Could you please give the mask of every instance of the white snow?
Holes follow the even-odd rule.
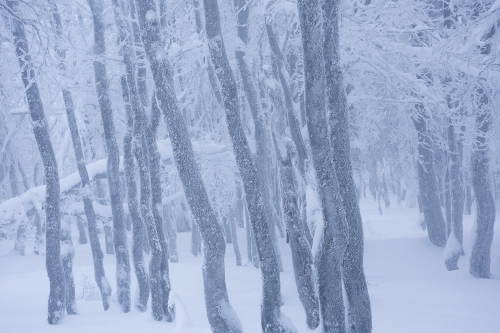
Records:
[[[402,208],[392,207],[384,210],[384,215],[379,214],[376,202],[370,199],[361,199],[361,207],[364,224],[365,248],[365,269],[371,301],[373,317],[373,333],[474,333],[498,333],[500,326],[500,296],[500,240],[498,223],[492,249],[492,279],[475,279],[468,272],[470,236],[474,216],[464,216],[464,246],[467,254],[460,258],[458,271],[447,272],[442,260],[443,249],[436,247],[429,242],[427,235],[418,225],[418,208]],[[45,265],[45,257],[36,255],[32,252],[33,240],[27,242],[27,255],[23,257],[11,254],[14,240],[0,241],[0,332],[12,333],[23,332],[52,333],[134,333],[138,332],[159,333],[185,332],[190,333],[209,333],[210,329],[206,315],[201,267],[203,258],[190,255],[190,233],[178,233],[179,263],[170,263],[171,284],[175,291],[171,298],[177,307],[177,323],[157,322],[151,316],[150,307],[144,314],[134,309],[129,313],[123,313],[117,303],[112,303],[110,309],[104,313],[100,300],[77,299],[79,315],[65,317],[60,325],[52,326],[46,323],[46,311],[49,286]],[[234,253],[229,246],[226,250],[226,279],[230,303],[239,318],[245,333],[261,332],[260,323],[261,282],[260,271],[246,264],[245,230],[238,228],[238,233],[244,266],[236,267]],[[284,271],[281,275],[284,321],[292,321],[298,332],[312,332],[307,327],[303,310],[297,295],[289,248],[284,239],[279,239],[279,247],[283,257]],[[74,244],[75,254],[73,272],[78,296],[82,290],[81,282],[86,275],[94,285],[91,253],[89,244]],[[104,262],[107,278],[116,293],[116,268],[114,255],[105,255]],[[132,271],[132,291],[136,290],[137,282]],[[77,236],[77,228],[72,228],[74,240]]]

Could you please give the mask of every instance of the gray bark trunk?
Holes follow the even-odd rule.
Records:
[[[146,126],[146,142],[149,158],[151,190],[152,210],[156,228],[161,248],[161,252],[162,256],[160,266],[160,287],[162,294],[162,305],[165,319],[171,323],[172,317],[168,309],[168,301],[171,288],[169,274],[169,266],[168,262],[169,256],[168,246],[163,226],[164,222],[162,218],[162,194],[160,174],[160,156],[156,142],[156,136],[157,130],[161,116],[156,100],[156,94],[154,94],[151,106],[152,110],[151,115],[151,123]]]
[[[298,203],[296,182],[292,162],[292,155],[296,148],[291,142],[286,142],[286,157],[282,157],[275,139],[274,143],[276,150],[278,159],[280,178],[280,186],[282,197],[282,206],[284,218],[288,233],[288,237],[292,254],[293,267],[295,278],[300,300],[306,313],[306,321],[310,329],[316,329],[320,322],[319,300],[316,294],[315,277],[313,270],[313,259],[309,243],[305,235],[305,231],[300,219],[300,213]],[[285,142],[284,138],[279,138],[280,142]],[[277,130],[273,132],[277,135]]]
[[[128,37],[132,31],[125,22],[124,17],[125,11],[118,0],[114,0],[113,4],[115,19],[117,23],[120,41],[123,45],[122,51],[126,72],[126,81],[133,117],[133,125],[132,152],[136,159],[139,173],[140,185],[140,212],[147,231],[151,252],[149,267],[149,281],[151,296],[152,317],[158,321],[162,320],[166,313],[168,318],[168,298],[170,291],[170,286],[168,274],[168,263],[167,267],[166,282],[167,288],[163,288],[161,267],[164,257],[164,253],[153,211],[152,185],[151,178],[160,184],[157,175],[151,172],[150,163],[151,159],[155,164],[158,153],[153,148],[151,153],[157,155],[149,156],[147,130],[153,131],[147,128],[147,121],[144,106],[141,102],[137,88],[135,60],[132,47],[134,39]],[[156,147],[154,135],[150,132],[150,139]],[[161,216],[158,224],[161,226]],[[132,11],[133,19],[135,11]],[[160,231],[164,233],[162,227]]]
[[[236,227],[236,223],[235,219],[234,214],[231,214],[230,221],[231,232],[233,247],[235,253],[236,263],[237,267],[242,265],[241,258],[237,236]]]
[[[84,220],[77,215],[76,217],[75,215],[77,227],[79,232],[79,236],[78,240],[79,244],[86,244],[88,241],[87,235],[86,233],[85,224]]]
[[[47,242],[46,251],[46,267],[50,284],[48,307],[48,324],[58,324],[64,316],[65,306],[65,284],[64,273],[61,258],[61,233],[59,201],[60,197],[60,188],[57,164],[49,133],[49,129],[35,76],[35,71],[31,63],[31,59],[23,23],[17,19],[13,19],[13,32],[15,49],[21,71],[21,76],[26,92],[34,134],[41,157],[44,168],[46,183],[46,238]],[[18,13],[18,1],[7,1],[7,5],[15,12]]]
[[[340,25],[339,0],[325,0],[323,7],[324,33],[324,48],[326,79],[327,108],[329,112],[330,138],[333,148],[334,163],[347,222],[349,229],[345,256],[342,262],[342,276],[347,299],[347,333],[371,333],[372,327],[371,306],[363,266],[363,228],[353,175],[350,154],[349,122],[346,96],[343,83],[343,78],[340,57]],[[385,197],[388,198],[386,181],[384,187]]]
[[[141,37],[155,82],[158,105],[164,116],[171,139],[174,156],[174,160],[189,206],[202,235],[204,246],[204,258],[203,271],[206,308],[209,322],[214,332],[242,332],[241,325],[237,316],[229,303],[225,279],[224,257],[225,247],[222,231],[211,206],[194,155],[186,124],[183,120],[177,104],[174,90],[172,72],[166,55],[158,56],[164,48],[160,35],[158,18],[154,0],[136,0]]]
[[[124,138],[124,168],[126,181],[127,193],[128,207],[131,219],[133,239],[132,240],[132,258],[135,272],[138,282],[139,294],[139,298],[137,302],[137,308],[142,312],[147,310],[149,295],[149,280],[145,265],[143,252],[144,228],[144,224],[140,212],[137,193],[136,172],[136,167],[132,151],[133,123],[133,112],[130,103],[126,76],[122,76],[121,81],[123,97],[127,116],[127,132]]]
[[[61,240],[62,248],[61,259],[64,271],[66,287],[65,293],[66,301],[66,310],[67,314],[72,315],[78,314],[76,303],[75,286],[73,274],[72,270],[75,253],[71,235],[70,217],[66,215],[62,217],[61,228]]]
[[[172,223],[172,219],[171,214],[170,215],[167,211],[167,207],[165,205],[163,208],[163,215],[165,223],[165,229],[168,240],[168,244],[169,256],[170,262],[178,262],[177,240],[177,236],[176,231]]]
[[[92,199],[90,196],[92,192],[89,177],[86,166],[75,114],[73,101],[71,93],[67,90],[63,89],[63,98],[65,105],[69,128],[70,130],[77,166],[80,177],[84,195],[82,197],[83,204],[88,226],[91,250],[93,259],[95,280],[100,290],[104,310],[109,309],[109,300],[111,293],[111,289],[106,277],[103,265],[103,254],[98,236],[96,215],[93,208]],[[62,28],[61,19],[56,4],[53,0],[49,0],[52,7],[52,14],[58,36],[60,39],[62,36]],[[59,69],[64,72],[65,68],[64,62],[65,56],[65,50],[57,46],[56,51],[60,60]],[[77,217],[80,235],[79,242],[81,244],[87,243],[85,232],[80,217]]]
[[[462,243],[463,245],[463,209],[464,203],[463,196],[462,177],[461,173],[462,165],[462,150],[456,136],[454,125],[450,123],[447,130],[449,155],[450,162],[448,167],[449,179],[450,212],[448,217],[450,218],[447,245],[450,247],[445,262],[446,270],[454,270],[458,269],[458,261],[463,252]]]
[[[494,199],[491,191],[490,182],[489,164],[490,162],[488,144],[486,140],[486,136],[491,126],[492,118],[489,102],[489,99],[482,87],[477,90],[479,108],[476,111],[476,124],[478,133],[475,145],[471,158],[472,184],[476,198],[477,208],[476,233],[470,257],[470,272],[474,277],[481,278],[490,278],[491,247],[493,239],[495,216],[496,212]]]
[[[316,258],[317,275],[323,328],[323,332],[345,332],[345,321],[342,291],[341,266],[347,243],[348,232],[345,214],[334,164],[332,149],[328,135],[328,124],[326,116],[325,73],[325,61],[323,47],[322,22],[320,2],[316,0],[309,1],[299,0],[298,7],[301,26],[304,61],[306,111],[313,165],[315,169],[324,223],[321,240]]]
[[[262,196],[266,218],[268,222],[273,242],[273,247],[281,272],[282,270],[281,257],[277,245],[277,241],[275,229],[275,225],[279,226],[281,222],[276,220],[277,216],[273,215],[272,197],[269,185],[272,181],[273,177],[272,152],[269,148],[271,143],[269,132],[265,122],[263,111],[260,106],[259,97],[253,78],[252,74],[245,60],[246,53],[244,49],[239,49],[235,53],[238,68],[241,77],[244,91],[252,116],[255,131],[254,136],[256,144],[256,154],[254,158],[256,168],[259,179],[260,189]],[[246,46],[248,42],[248,26],[249,6],[247,6],[246,0],[235,0],[237,13],[238,36]]]
[[[130,312],[130,267],[125,225],[123,207],[121,195],[119,167],[119,152],[116,140],[112,108],[108,90],[108,84],[106,70],[106,66],[104,62],[105,54],[106,50],[104,37],[105,29],[103,18],[103,0],[88,0],[92,13],[94,28],[94,54],[97,59],[93,62],[95,77],[96,90],[101,113],[104,130],[105,141],[107,149],[107,173],[113,218],[113,232],[114,246],[116,255],[117,283],[118,302],[124,312]]]
[[[434,166],[431,138],[427,128],[428,117],[426,117],[423,105],[417,103],[416,107],[417,111],[417,115],[413,122],[418,134],[418,152],[420,159],[418,166],[418,174],[420,197],[429,238],[434,245],[442,247],[446,245],[446,238],[445,221],[441,209],[437,179]]]
[[[239,109],[236,82],[228,60],[221,31],[219,8],[216,0],[204,0],[205,20],[205,26],[211,58],[222,90],[222,94],[228,128],[237,164],[243,183],[249,213],[260,261],[263,284],[263,297],[261,311],[261,325],[264,332],[281,332],[294,331],[284,326],[281,320],[281,302],[279,269],[270,226],[265,210],[259,177],[251,156],[249,146],[242,127]]]

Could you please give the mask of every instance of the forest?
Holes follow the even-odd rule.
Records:
[[[284,333],[500,332],[500,227],[495,224],[500,199],[500,0],[0,0],[0,332],[67,332]]]

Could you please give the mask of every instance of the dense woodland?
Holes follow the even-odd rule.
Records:
[[[248,262],[262,272],[261,326],[263,332],[298,332],[291,320],[281,313],[280,271],[284,270],[277,240],[285,237],[291,252],[297,289],[310,330],[322,326],[322,332],[372,332],[372,312],[363,267],[363,227],[358,200],[369,197],[377,202],[379,214],[394,206],[418,207],[430,243],[443,249],[443,266],[450,271],[459,269],[458,261],[464,254],[463,215],[475,214],[475,236],[470,256],[470,274],[476,278],[489,278],[496,205],[500,204],[500,0],[72,0],[0,0],[0,241],[15,239],[15,253],[25,256],[27,240],[34,240],[36,254],[45,256],[50,285],[47,320],[58,325],[65,315],[77,314],[73,266],[74,242],[90,246],[103,311],[116,301],[123,311],[150,311],[155,320],[176,321],[175,302],[169,301],[171,287],[168,266],[178,262],[177,233],[191,233],[191,255],[201,256],[206,313],[213,332],[242,332],[239,315],[232,307],[226,285],[225,266]],[[103,263],[104,254],[116,257],[116,281],[108,281]],[[131,295],[131,278],[139,283],[136,303]],[[224,261],[226,251],[235,251],[236,264]],[[246,238],[236,237],[241,228]]]

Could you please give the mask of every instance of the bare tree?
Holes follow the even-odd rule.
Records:
[[[301,27],[304,58],[305,103],[312,160],[316,175],[324,223],[321,240],[316,257],[317,278],[323,327],[323,332],[345,332],[344,303],[343,305],[341,267],[347,245],[348,231],[345,212],[341,196],[334,163],[334,157],[330,141],[328,123],[326,115],[326,85],[325,60],[323,48],[322,13],[319,0],[308,1],[298,0],[298,8]]]
[[[106,66],[104,61],[106,49],[104,34],[105,28],[103,17],[103,0],[87,0],[92,12],[94,27],[94,53],[96,58],[93,63],[95,76],[95,82],[99,105],[100,106],[108,157],[107,162],[107,173],[113,218],[113,235],[116,258],[117,272],[116,276],[117,280],[118,301],[124,312],[130,312],[130,267],[126,234],[124,214],[121,193],[119,166],[119,153],[118,146],[116,141],[112,107],[109,95]]]
[[[76,119],[73,100],[71,92],[64,88],[62,92],[66,110],[67,118],[73,144],[73,148],[83,191],[82,202],[83,200],[85,214],[87,221],[89,232],[90,243],[93,259],[95,280],[100,290],[102,303],[105,311],[109,308],[109,300],[111,293],[111,289],[106,277],[103,264],[103,254],[98,237],[96,215],[93,206],[91,197],[92,191],[88,173],[87,171],[81,142]],[[62,37],[62,29],[61,18],[56,4],[54,0],[49,1],[52,7],[52,16],[58,38]],[[66,52],[58,43],[56,48],[56,52],[60,60],[59,66],[59,70],[64,73],[65,69],[64,61]]]
[[[193,150],[188,131],[177,104],[170,64],[164,51],[164,45],[160,33],[159,21],[154,0],[136,0],[137,9],[142,41],[146,52],[155,84],[159,108],[162,112],[169,132],[173,150],[175,163],[190,208],[201,233],[204,244],[204,255],[203,274],[205,289],[205,300],[208,319],[214,332],[241,332],[242,330],[238,317],[230,305],[225,282],[225,275],[224,260],[225,246],[222,231],[210,202],[195,160]]]
[[[338,180],[341,198],[345,211],[348,228],[347,248],[342,263],[342,277],[347,298],[348,321],[347,328],[349,333],[368,332],[372,331],[371,306],[363,266],[363,229],[361,215],[358,202],[351,164],[348,110],[340,58],[340,17],[339,8],[340,0],[325,0],[323,4],[323,13],[324,39],[323,46],[325,61],[327,108],[329,114],[330,138],[333,148],[334,165]]]
[[[18,1],[7,1],[7,5],[16,15],[13,19],[13,30],[15,49],[21,71],[21,77],[26,93],[34,133],[44,168],[46,184],[46,259],[46,267],[50,284],[50,288],[48,304],[48,324],[58,324],[64,316],[66,302],[65,295],[65,281],[64,272],[61,260],[61,232],[59,200],[60,196],[60,187],[57,164],[50,137],[48,124],[45,116],[43,104],[40,95],[25,33],[24,24],[19,18]]]

